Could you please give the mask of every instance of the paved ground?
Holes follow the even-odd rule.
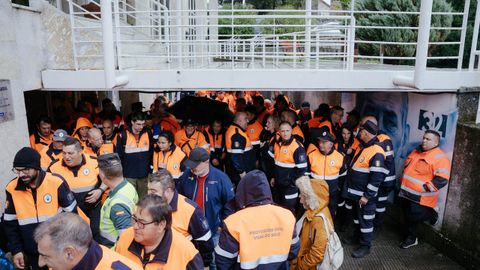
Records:
[[[419,245],[406,250],[400,249],[398,246],[401,241],[400,230],[392,220],[387,218],[386,223],[383,230],[373,244],[371,252],[367,257],[360,259],[354,259],[350,255],[355,246],[344,245],[345,257],[341,270],[383,270],[381,269],[390,270],[402,269],[421,270],[450,270],[465,269],[428,244],[420,240]]]

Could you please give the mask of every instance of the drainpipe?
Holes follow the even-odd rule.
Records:
[[[412,88],[420,89],[424,89],[424,80],[426,72],[428,51],[430,33],[432,12],[433,0],[422,0],[421,3],[420,14],[419,27],[417,41],[416,57],[415,66],[415,72],[413,78],[409,77],[402,76],[398,76],[393,79],[393,83],[398,86],[404,86]]]
[[[112,101],[115,106],[119,109],[120,103],[118,92],[119,91],[114,89],[115,87],[120,86],[127,84],[129,80],[127,76],[120,76],[116,77],[115,72],[114,42],[113,33],[112,6],[112,0],[101,0],[101,9],[102,31],[103,50],[105,85],[105,90],[112,90]]]

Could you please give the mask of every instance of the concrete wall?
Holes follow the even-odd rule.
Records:
[[[442,226],[441,233],[447,240],[445,246],[450,256],[456,259],[470,269],[480,269],[480,235],[477,230],[480,226],[480,200],[478,195],[480,192],[480,151],[480,127],[474,124],[475,117],[479,99],[479,93],[458,94],[459,116],[459,121],[457,125],[456,142],[453,157],[453,165],[446,205],[444,219]]]
[[[14,114],[14,120],[2,123],[0,123],[0,143],[0,206],[4,203],[5,198],[4,187],[14,176],[11,170],[14,155],[22,146],[28,146],[28,131],[25,106],[30,106],[24,103],[23,91],[41,88],[41,76],[40,71],[44,68],[46,58],[44,54],[45,46],[42,42],[43,37],[41,13],[34,9],[13,8],[10,1],[0,1],[0,50],[0,79],[5,80],[9,80],[12,91]]]

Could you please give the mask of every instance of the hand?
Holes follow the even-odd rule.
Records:
[[[204,267],[204,270],[209,270],[210,269],[208,265],[207,267]]]
[[[368,203],[368,199],[366,197],[362,196],[359,201],[359,205],[362,206],[366,205]]]
[[[274,178],[271,178],[270,182],[270,186],[273,187],[274,187],[275,183],[275,182]]]
[[[246,174],[245,170],[244,172],[241,173],[240,176],[242,179]]]
[[[102,190],[98,189],[93,189],[95,190],[90,191],[85,198],[85,202],[93,204],[91,203],[93,203],[97,202],[103,193]]]
[[[24,260],[24,256],[22,252],[19,252],[13,256],[13,262],[15,267],[19,269],[24,269],[25,265]]]
[[[351,148],[347,149],[347,152],[345,152],[349,155],[352,153],[353,149]]]

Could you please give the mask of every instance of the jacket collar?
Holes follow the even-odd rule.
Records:
[[[36,179],[34,180],[36,184],[36,188],[37,188],[42,184],[46,174],[43,170],[38,170],[38,175]],[[24,182],[18,178],[17,184],[15,188],[15,190],[20,190],[24,191],[31,188],[30,187],[30,186],[24,184]]]
[[[238,128],[244,132],[245,132],[245,130],[237,124],[235,123],[233,123],[232,126],[234,126]]]
[[[171,229],[165,229],[165,233],[158,247],[154,250],[150,256],[149,262],[161,263],[165,264],[167,261],[172,242],[172,238],[173,238]],[[144,247],[140,244],[133,240],[128,249],[128,250],[134,254],[143,261],[144,251]]]
[[[282,141],[284,140],[280,137],[280,144],[281,146],[285,146],[289,145],[293,142],[294,138],[293,134],[290,139],[286,141]]]
[[[99,245],[93,240],[92,241],[86,253],[82,259],[79,262],[72,270],[92,269],[96,269],[96,268],[100,262],[103,256],[103,251]]]
[[[107,197],[111,198],[112,197],[121,189],[125,186],[127,185],[127,181],[125,178],[123,181],[114,188],[108,193]]]
[[[178,193],[176,189],[175,189],[173,197],[170,203],[170,206],[172,210],[172,212],[176,212],[178,208]]]

